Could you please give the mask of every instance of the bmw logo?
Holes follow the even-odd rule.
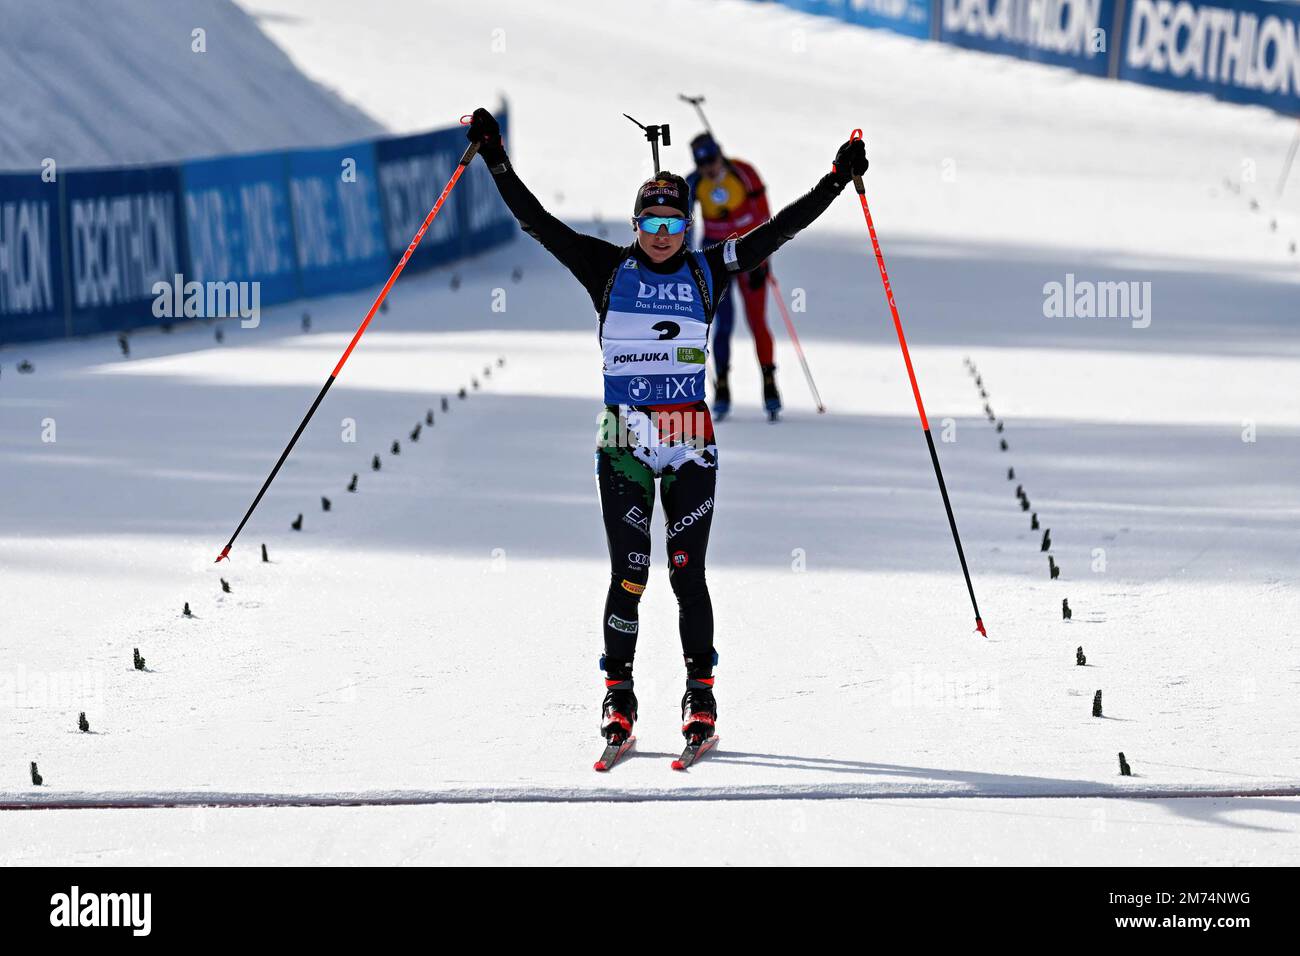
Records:
[[[641,401],[649,397],[651,393],[651,383],[647,378],[639,376],[632,379],[629,383],[628,388],[628,392],[631,398],[636,401]]]

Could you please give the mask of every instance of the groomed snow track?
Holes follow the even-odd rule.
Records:
[[[1261,797],[1300,797],[1300,783],[1282,786],[1239,789],[1081,786],[1055,791],[1018,791],[995,788],[950,789],[931,787],[878,787],[870,785],[846,785],[830,787],[788,785],[624,789],[508,787],[410,791],[370,791],[335,793],[174,792],[168,793],[73,793],[21,798],[0,794],[0,810],[27,810],[320,807],[367,807],[513,803],[518,804],[620,803],[706,801],[946,799],[951,798],[992,799],[1173,799]]]

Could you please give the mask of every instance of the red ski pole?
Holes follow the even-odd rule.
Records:
[[[217,558],[216,563],[227,558],[236,539],[260,502],[323,399],[336,379],[396,280],[401,273],[462,174],[478,151],[478,144],[471,143],[461,158],[457,167],[384,285],[332,371],[237,527]],[[467,118],[461,117],[462,125]]]
[[[855,174],[853,179],[860,200],[883,285],[914,396],[918,412],[959,558],[965,581],[975,614],[977,631],[987,637],[986,631],[981,618],[954,516],[910,356],[895,299],[888,276],[883,256],[866,199],[864,185],[861,177]],[[855,129],[851,135],[850,140],[862,139],[861,129]]]
[[[821,400],[804,353],[785,305],[781,291],[776,279],[769,269],[767,279],[799,359],[819,414],[825,413],[826,409]]]

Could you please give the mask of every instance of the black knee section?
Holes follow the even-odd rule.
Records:
[[[612,606],[623,609],[635,614],[643,593],[647,584],[649,575],[648,570],[644,570],[639,573],[625,573],[616,571],[612,573],[608,593],[608,603]]]
[[[694,605],[709,601],[709,595],[704,568],[689,566],[684,568],[673,568],[670,574],[670,583],[680,605],[684,608],[688,605]]]
[[[639,602],[645,586],[644,579],[648,579],[648,570],[638,575],[626,577],[620,572],[613,572],[605,603],[603,629],[606,654],[611,659],[631,662],[634,656],[639,627]],[[644,580],[635,580],[637,576]]]
[[[710,669],[714,658],[713,643],[714,624],[712,606],[703,568],[675,568],[669,577],[679,605],[679,629],[682,648],[690,670],[692,661],[704,664]],[[703,676],[712,671],[705,671]]]

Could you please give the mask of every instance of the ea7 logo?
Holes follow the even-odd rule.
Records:
[[[627,511],[623,517],[623,521],[645,534],[649,535],[649,518],[639,507],[634,505]]]
[[[148,936],[151,931],[151,893],[81,893],[78,886],[73,885],[69,893],[56,893],[51,898],[50,925],[56,927],[130,927],[134,936]]]
[[[656,298],[661,301],[674,301],[690,303],[694,301],[693,289],[690,283],[682,282],[663,282],[650,284],[639,282],[638,298]]]

